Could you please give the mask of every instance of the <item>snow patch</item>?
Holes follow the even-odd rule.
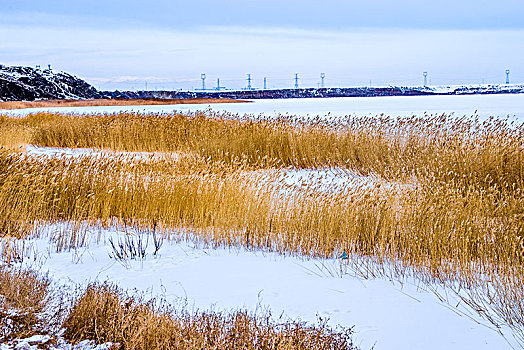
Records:
[[[435,293],[428,291],[420,281],[409,279],[400,283],[381,277],[364,279],[353,273],[341,259],[308,259],[297,257],[286,257],[279,254],[233,248],[212,249],[187,241],[166,240],[156,256],[152,254],[153,245],[148,246],[148,253],[144,259],[129,260],[124,263],[111,257],[112,250],[108,238],[139,234],[137,232],[99,229],[91,229],[89,246],[66,252],[58,252],[48,238],[58,227],[47,227],[48,236],[34,240],[35,249],[46,258],[37,265],[30,261],[23,266],[36,268],[49,273],[52,278],[65,284],[87,284],[94,281],[115,283],[123,288],[136,290],[155,297],[161,297],[172,303],[186,305],[191,309],[207,310],[211,308],[222,310],[235,310],[242,308],[254,311],[266,306],[276,315],[283,313],[288,317],[316,323],[318,316],[330,318],[330,325],[355,326],[354,342],[366,350],[375,345],[375,349],[508,349],[517,345],[504,337],[488,322],[458,305],[458,299],[451,298],[444,302]]]

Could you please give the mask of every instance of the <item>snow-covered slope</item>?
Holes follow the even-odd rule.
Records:
[[[76,99],[81,98],[90,99],[103,97],[103,95],[92,86],[83,80],[77,77],[64,72],[58,72],[56,73],[49,69],[45,70],[35,69],[29,67],[13,66],[8,67],[0,65],[0,101],[30,101],[40,99]]]

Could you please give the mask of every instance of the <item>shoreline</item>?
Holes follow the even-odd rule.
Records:
[[[249,103],[250,101],[235,99],[200,98],[178,99],[144,98],[139,98],[137,99],[103,99],[81,100],[73,100],[69,99],[59,100],[20,101],[10,101],[0,102],[0,109],[9,110],[35,108],[60,107],[85,107],[90,106],[94,107],[103,106],[121,106],[144,105],[166,105],[189,104],[209,104],[232,103]]]

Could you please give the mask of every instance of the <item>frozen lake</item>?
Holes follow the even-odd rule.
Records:
[[[521,346],[506,327],[502,328],[506,339],[488,322],[451,295],[445,303],[418,280],[409,278],[403,283],[394,283],[386,277],[363,279],[349,271],[342,273],[339,259],[307,259],[281,256],[277,254],[224,248],[212,249],[186,242],[166,241],[158,256],[123,264],[110,257],[111,251],[107,241],[91,242],[89,248],[71,252],[57,253],[45,236],[32,242],[42,258],[40,268],[58,281],[84,285],[90,281],[112,281],[123,287],[162,296],[173,303],[184,299],[190,307],[205,309],[234,310],[242,307],[254,311],[259,305],[270,308],[276,315],[283,313],[288,316],[312,322],[319,316],[328,317],[332,325],[355,326],[355,343],[365,349],[509,349]],[[439,96],[305,99],[256,100],[251,103],[200,105],[135,106],[53,108],[0,111],[15,116],[21,116],[40,111],[71,113],[112,113],[121,111],[152,112],[194,111],[209,109],[241,114],[266,115],[327,116],[331,118],[348,115],[376,115],[405,116],[448,113],[455,116],[506,117],[524,122],[524,94],[501,95]],[[309,182],[331,188],[341,181],[347,182],[351,175],[302,171],[286,174],[285,180],[291,184]],[[98,151],[83,149],[38,148],[28,145],[27,154],[38,156],[78,156]],[[117,237],[122,233],[110,230],[103,235]],[[99,236],[97,231],[91,237]],[[363,180],[356,176],[355,181]]]
[[[210,108],[216,111],[225,111],[233,113],[258,115],[262,114],[268,116],[279,114],[285,114],[301,116],[330,116],[334,117],[349,115],[377,115],[383,113],[390,116],[405,116],[448,113],[457,116],[472,116],[476,111],[480,118],[495,117],[508,117],[524,121],[524,94],[499,94],[495,95],[469,95],[433,96],[358,97],[336,98],[281,99],[273,100],[254,100],[250,103],[216,104],[210,105],[202,104],[142,106],[81,107],[36,108],[21,110],[0,110],[0,113],[16,115],[24,115],[41,111],[85,113],[100,113],[107,112],[112,113],[122,111],[150,112],[194,111]]]
[[[123,288],[165,298],[169,302],[186,304],[190,310],[235,310],[242,308],[253,312],[268,307],[276,317],[280,315],[315,323],[319,317],[328,318],[331,325],[355,326],[354,342],[362,349],[458,349],[511,349],[519,346],[507,328],[503,327],[506,339],[487,321],[467,307],[457,297],[436,286],[440,298],[417,279],[407,277],[402,283],[390,281],[388,277],[363,278],[338,259],[305,259],[273,253],[231,248],[210,248],[189,242],[164,241],[157,256],[153,256],[153,246],[149,243],[148,254],[145,259],[118,261],[110,257],[113,251],[108,241],[110,236],[116,241],[128,236],[119,230],[94,228],[89,236],[89,246],[68,252],[58,252],[45,234],[31,243],[31,249],[39,258],[28,258],[26,267],[36,267],[64,285],[83,285],[95,281],[109,281]],[[43,229],[52,235],[68,228],[55,225]]]

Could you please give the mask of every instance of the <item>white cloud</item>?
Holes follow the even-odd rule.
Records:
[[[492,30],[474,31],[361,29],[349,31],[314,31],[278,28],[213,27],[191,31],[142,29],[77,28],[0,26],[1,47],[0,54],[6,64],[34,65],[51,63],[56,68],[66,70],[111,88],[130,88],[134,84],[145,81],[168,88],[185,88],[198,87],[201,72],[207,73],[209,83],[214,84],[219,77],[222,85],[235,88],[245,86],[245,73],[252,73],[256,84],[260,86],[264,76],[271,87],[288,87],[292,85],[294,73],[299,73],[302,85],[316,86],[321,71],[327,74],[326,83],[333,85],[364,85],[371,80],[373,84],[420,84],[422,71],[428,71],[433,84],[478,83],[483,79],[487,82],[502,82],[505,68],[512,68],[512,81],[524,81],[524,64],[520,58],[524,55],[524,47],[517,44],[524,41],[524,30]]]

